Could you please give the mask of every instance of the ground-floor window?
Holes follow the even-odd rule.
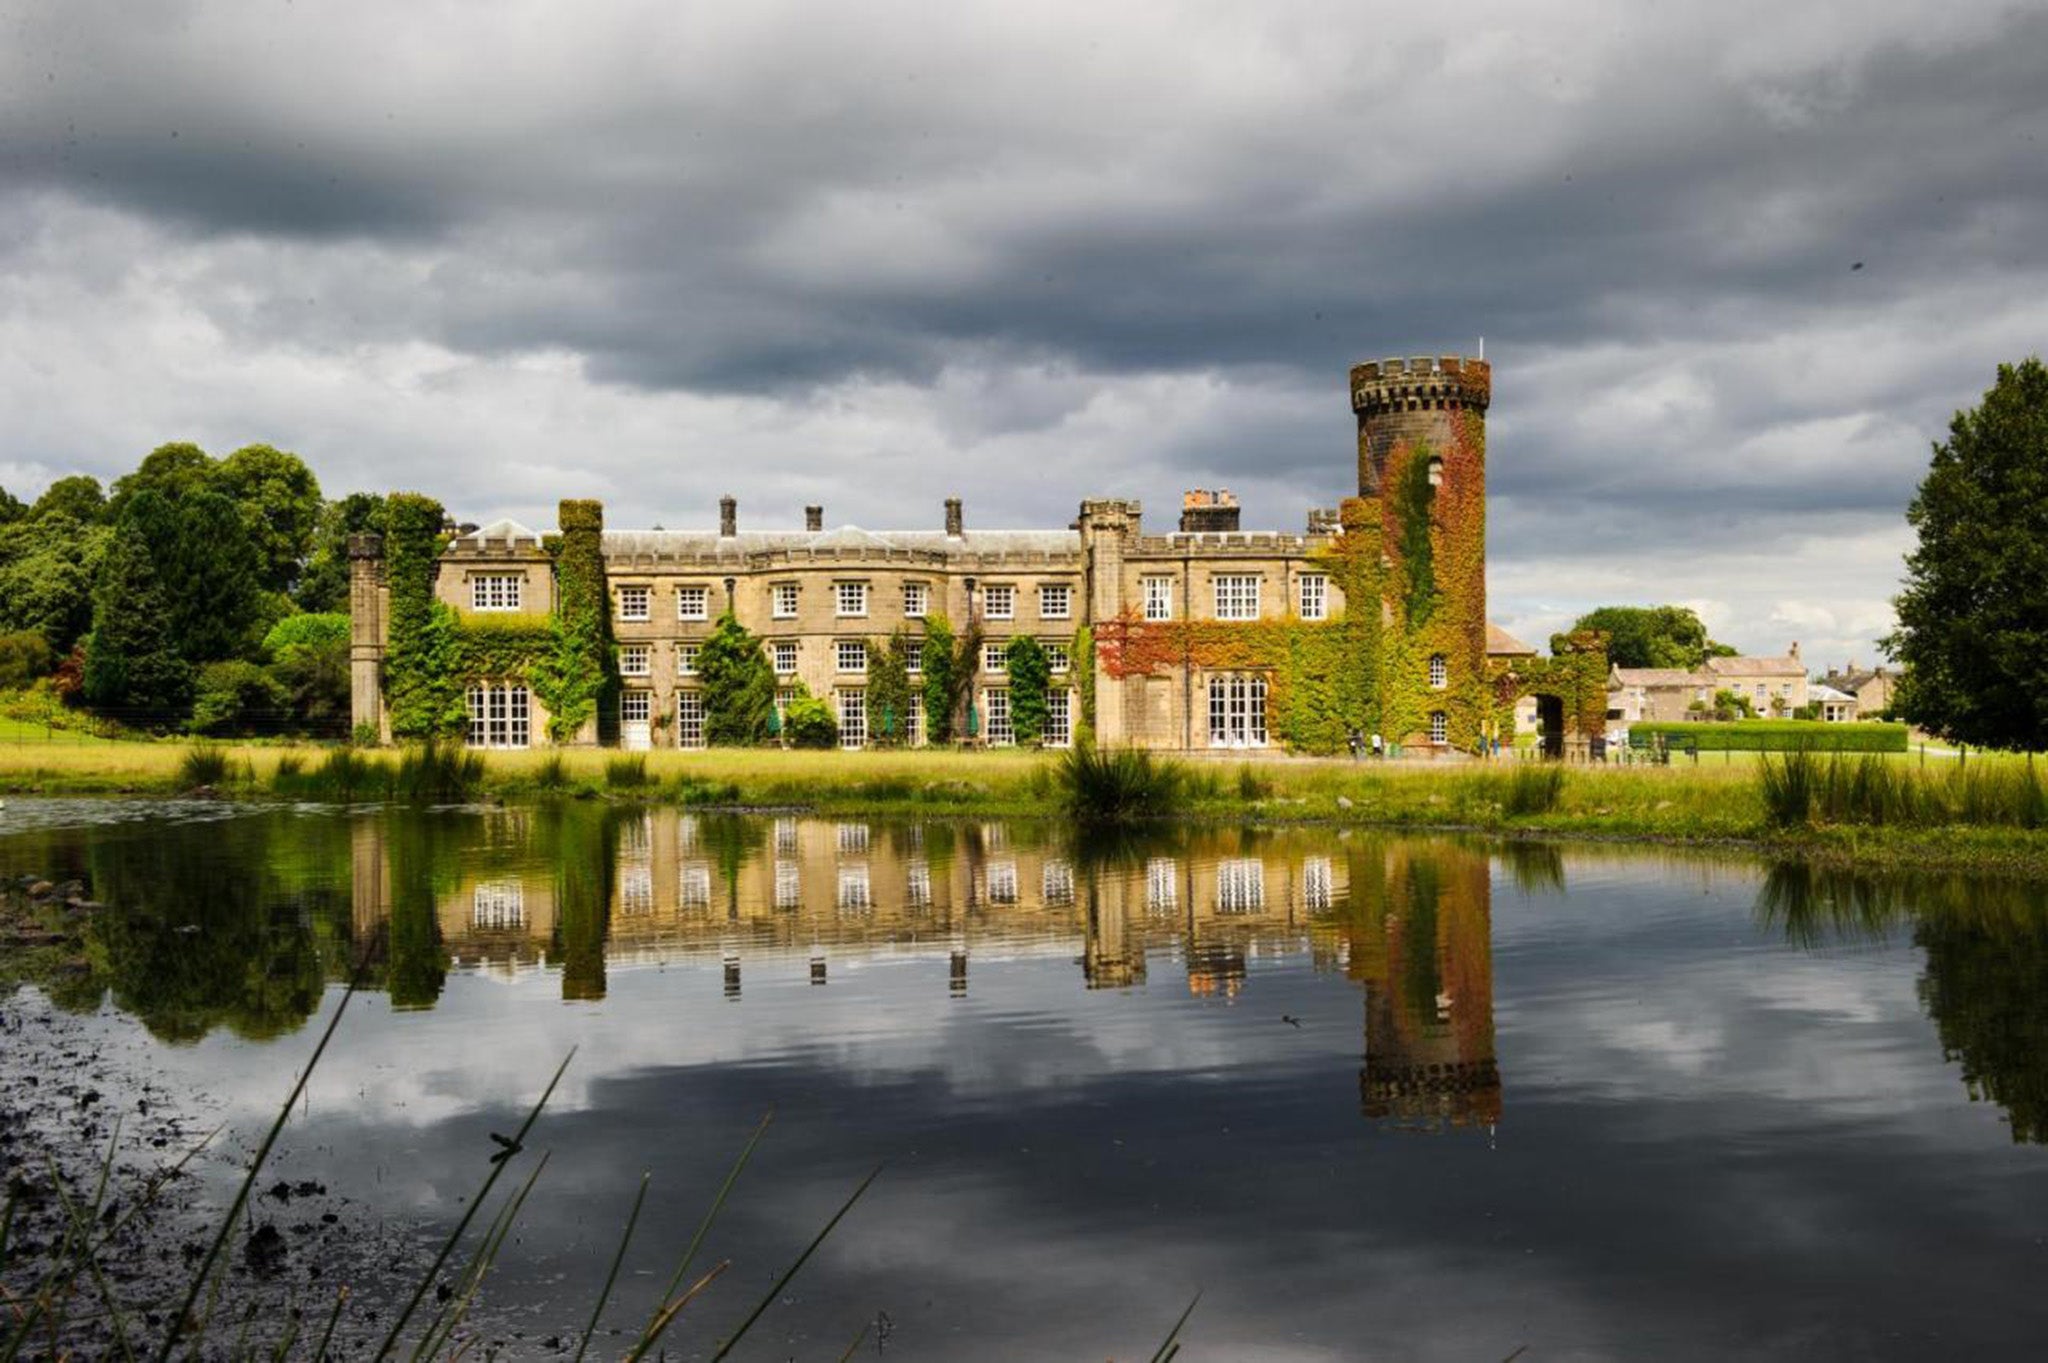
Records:
[[[1256,857],[1220,860],[1217,869],[1217,912],[1225,914],[1262,912],[1264,908],[1264,865]]]
[[[1303,905],[1308,910],[1327,910],[1332,906],[1334,879],[1331,858],[1318,856],[1305,859],[1302,869]]]
[[[1072,693],[1069,689],[1049,689],[1046,695],[1046,711],[1043,735],[1043,743],[1049,747],[1067,747],[1072,743],[1071,701]]]
[[[906,746],[922,746],[925,741],[923,695],[914,691],[908,698],[908,711],[904,735]]]
[[[467,695],[468,725],[468,742],[471,746],[494,748],[525,748],[531,745],[530,695],[524,686],[495,683],[478,683],[469,687]]]
[[[677,746],[681,748],[702,748],[705,744],[704,724],[705,714],[703,693],[695,691],[684,691],[677,694]]]
[[[986,716],[986,740],[989,746],[1007,746],[1015,742],[1010,706],[1010,693],[1006,690],[992,690],[984,692]]]
[[[841,690],[836,693],[838,701],[840,746],[845,749],[857,749],[864,746],[867,738],[867,720],[864,690]]]
[[[1430,712],[1428,729],[1430,742],[1440,744],[1447,742],[1448,734],[1447,713],[1439,710]]]
[[[523,928],[525,921],[522,885],[517,881],[497,880],[478,883],[473,889],[472,912],[472,926],[479,930]]]
[[[620,719],[623,724],[645,724],[651,720],[652,702],[652,693],[642,690],[631,690],[620,693]]]
[[[1260,675],[1230,674],[1210,678],[1209,685],[1210,739],[1212,747],[1264,747],[1267,742],[1266,713],[1267,682]]]

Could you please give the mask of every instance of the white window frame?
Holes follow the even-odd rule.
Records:
[[[853,688],[836,690],[840,748],[850,750],[865,747],[867,736],[866,699],[864,689]]]
[[[709,605],[710,587],[701,585],[684,585],[676,587],[677,619],[684,621],[705,621],[709,619]],[[694,601],[694,609],[690,605]]]
[[[704,728],[705,712],[703,692],[694,690],[681,690],[676,693],[677,718],[676,723],[676,740],[678,748],[701,749],[706,745]]]
[[[983,597],[984,608],[983,617],[990,620],[1014,620],[1016,608],[1016,588],[1010,584],[993,584],[985,587]]]
[[[1041,584],[1038,590],[1040,618],[1050,620],[1066,620],[1071,618],[1073,590],[1070,584]]]
[[[1259,674],[1231,673],[1211,676],[1208,685],[1210,746],[1217,748],[1264,748],[1268,741],[1266,718],[1267,681]]]
[[[842,674],[866,674],[869,666],[869,652],[866,640],[835,640],[835,671]]]
[[[1429,687],[1436,690],[1446,689],[1448,685],[1448,659],[1443,653],[1431,654],[1427,663],[1427,679]]]
[[[472,927],[478,930],[499,930],[522,928],[525,924],[523,884],[514,878],[477,882],[472,891]]]
[[[1015,736],[1010,704],[1010,691],[1006,688],[991,688],[984,691],[984,734],[987,745],[992,747],[1014,745]]]
[[[908,697],[908,713],[906,718],[905,741],[907,746],[923,746],[925,742],[924,713],[924,699],[921,692],[913,690]]]
[[[1328,576],[1321,573],[1303,573],[1298,580],[1299,617],[1305,621],[1321,621],[1328,617]]]
[[[1448,719],[1447,712],[1441,710],[1431,711],[1428,720],[1429,741],[1434,744],[1445,744],[1448,740]]]
[[[466,699],[468,718],[468,745],[477,748],[523,749],[531,746],[532,707],[530,693],[525,686],[498,682],[478,682],[468,687]]]
[[[1258,575],[1236,574],[1218,574],[1211,579],[1214,602],[1214,619],[1225,621],[1250,621],[1260,619],[1262,578]]]
[[[685,912],[709,912],[712,900],[712,878],[710,864],[703,862],[685,862],[678,867],[677,893],[677,908]]]
[[[869,584],[865,581],[839,581],[834,583],[835,614],[839,618],[865,618],[868,612]]]
[[[1019,898],[1017,868],[1013,858],[989,862],[986,867],[984,880],[986,892],[986,901],[993,905],[1016,905]]]
[[[836,906],[840,912],[868,913],[873,910],[870,870],[865,863],[838,867]]]
[[[1173,577],[1154,575],[1142,578],[1144,606],[1143,615],[1148,622],[1173,619]]]
[[[770,647],[773,671],[779,676],[793,675],[797,672],[799,663],[799,645],[797,641],[789,640],[772,641]]]
[[[1042,646],[1047,658],[1049,675],[1066,675],[1072,670],[1072,660],[1066,644],[1062,642],[1044,642]]]
[[[1334,880],[1332,859],[1326,856],[1314,856],[1303,859],[1302,873],[1303,907],[1313,912],[1331,909],[1334,899]]]
[[[982,672],[992,675],[1007,675],[1007,640],[984,643],[982,663]]]
[[[624,584],[618,588],[618,620],[627,623],[643,623],[651,620],[651,608],[652,590],[651,586],[640,584]]]
[[[1071,907],[1075,899],[1075,877],[1072,863],[1063,858],[1049,858],[1041,864],[1041,890],[1042,902],[1049,907]]]
[[[1225,858],[1217,863],[1216,912],[1220,914],[1262,913],[1265,907],[1264,864],[1259,858]]]
[[[771,586],[771,618],[780,619],[794,618],[798,615],[800,589],[799,584],[792,582],[778,582]]]
[[[920,582],[905,582],[903,586],[904,601],[903,612],[906,618],[918,619],[926,617],[929,613],[930,587],[928,583]]]
[[[1172,912],[1178,908],[1179,864],[1170,857],[1154,857],[1147,860],[1146,875],[1146,906],[1148,912],[1156,914]]]
[[[1066,688],[1047,688],[1045,721],[1042,742],[1046,747],[1063,748],[1072,744],[1072,691]]]
[[[635,723],[650,723],[652,718],[652,691],[637,688],[620,691],[620,720],[622,724]]]
[[[930,869],[928,863],[923,861],[914,861],[907,864],[905,870],[905,903],[907,908],[918,909],[930,908],[932,900]]]
[[[923,671],[924,644],[923,640],[905,640],[904,645],[904,660],[906,673],[910,675],[920,675]]]
[[[470,577],[471,609],[480,612],[516,612],[522,609],[525,575],[518,573],[483,573]]]
[[[786,911],[802,908],[802,879],[800,863],[792,860],[778,860],[774,866],[774,900],[776,909]]]
[[[677,676],[698,676],[698,661],[701,645],[694,643],[679,643],[676,649]]]
[[[626,677],[646,677],[652,675],[652,646],[645,644],[626,644],[619,647],[619,665],[620,675]]]

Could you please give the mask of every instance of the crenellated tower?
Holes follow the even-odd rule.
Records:
[[[1490,365],[1485,360],[1455,356],[1384,359],[1355,366],[1350,375],[1352,402],[1357,419],[1359,496],[1377,497],[1384,486],[1390,457],[1400,446],[1426,444],[1440,454],[1455,441],[1476,434],[1483,448],[1485,414],[1490,402]]]

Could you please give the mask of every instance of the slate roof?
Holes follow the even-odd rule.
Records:
[[[1614,667],[1610,684],[1623,687],[1637,687],[1647,689],[1695,688],[1708,684],[1711,679],[1705,674],[1685,669],[1663,668],[1628,668]]]
[[[523,543],[537,548],[541,543],[540,533],[521,523],[508,518],[501,518],[470,532],[457,537],[457,544],[468,544],[480,547],[493,543],[501,543],[515,547]]]
[[[1080,556],[1082,540],[1076,530],[970,530],[951,537],[942,530],[874,531],[848,525],[821,531],[743,531],[728,538],[712,531],[608,530],[603,533],[603,551],[610,557],[741,557],[758,553],[791,552],[849,553],[911,551],[948,556],[1035,554]]]
[[[1486,627],[1486,653],[1490,656],[1535,656],[1536,650],[1489,620]]]
[[[1735,656],[1731,657],[1711,657],[1706,660],[1706,668],[1717,677],[1749,676],[1805,677],[1806,669],[1798,659],[1790,656],[1769,657],[1753,656]]]

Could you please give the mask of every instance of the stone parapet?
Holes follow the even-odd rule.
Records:
[[[1351,370],[1350,382],[1354,411],[1363,418],[1388,412],[1473,409],[1484,413],[1491,401],[1490,365],[1485,360],[1456,356],[1387,359],[1360,364]]]

